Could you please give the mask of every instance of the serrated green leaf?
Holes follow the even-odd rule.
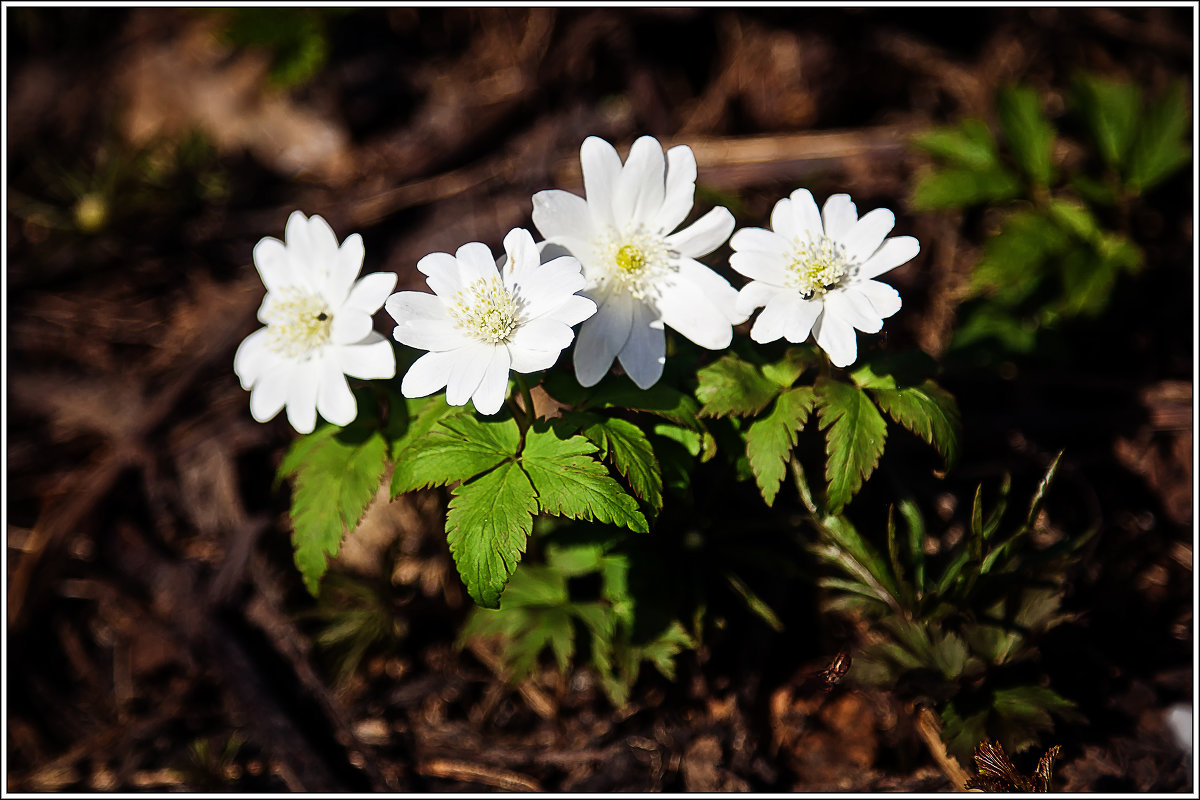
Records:
[[[538,511],[537,495],[529,479],[516,462],[509,460],[473,480],[455,487],[449,506],[446,523],[447,541],[458,570],[470,595],[478,604],[487,608],[498,608],[501,594],[525,551],[526,541],[532,530],[533,517]]]
[[[629,483],[631,489],[657,513],[662,508],[662,474],[652,446],[641,429],[627,420],[577,412],[563,412],[563,418],[577,425],[581,433],[599,449],[602,458],[608,461]]]
[[[776,361],[762,365],[761,369],[765,377],[774,382],[781,388],[786,389],[791,387],[795,382],[806,370],[819,366],[821,358],[811,345],[789,346],[783,357]]]
[[[971,291],[973,295],[985,293],[1003,305],[1014,306],[1029,297],[1043,282],[1047,271],[1041,266],[1068,247],[1069,239],[1064,230],[1045,214],[1037,211],[1018,211],[1006,216],[999,232],[985,243],[983,254],[971,275]]]
[[[1052,160],[1055,132],[1042,110],[1040,100],[1035,89],[1023,86],[1011,86],[1000,90],[997,99],[997,113],[1001,127],[1019,165],[1038,186],[1047,186],[1053,181],[1054,173]]]
[[[772,505],[785,474],[787,462],[796,443],[798,431],[802,429],[811,412],[815,397],[811,387],[797,387],[783,392],[775,401],[769,413],[751,423],[746,432],[746,450],[749,463],[762,496],[768,506]]]
[[[309,436],[302,445],[294,446],[281,467],[281,474],[294,476],[290,514],[293,530],[292,538],[295,562],[309,591],[315,596],[321,579],[327,569],[327,557],[335,556],[346,533],[356,525],[380,486],[386,466],[387,442],[379,431],[356,426],[340,429],[329,426]]]
[[[391,488],[393,497],[405,492],[467,480],[488,470],[507,459],[515,457],[520,445],[520,430],[512,418],[483,422],[472,416],[463,415],[442,419],[424,435],[411,441],[397,457]]]
[[[1175,83],[1161,98],[1152,103],[1141,118],[1136,136],[1130,148],[1126,176],[1127,185],[1135,192],[1143,192],[1164,180],[1192,158],[1191,148],[1187,145],[1191,114],[1188,107],[1186,87],[1181,83]]]
[[[767,378],[757,366],[744,361],[731,352],[697,372],[698,384],[695,395],[702,404],[700,412],[703,417],[745,416],[758,413],[779,393],[779,385]]]
[[[820,378],[814,387],[820,427],[826,434],[826,466],[827,498],[826,503],[831,513],[837,513],[860,489],[863,482],[874,470],[883,452],[886,435],[886,423],[868,396],[857,387],[827,378]]]
[[[997,166],[984,171],[961,168],[949,168],[932,171],[920,177],[912,192],[910,203],[915,210],[935,210],[951,208],[963,208],[983,204],[996,204],[1016,198],[1021,194],[1021,184],[1015,175],[1001,167]]]
[[[1114,168],[1121,164],[1132,142],[1141,109],[1140,89],[1129,81],[1113,81],[1090,75],[1082,75],[1075,80],[1074,93],[1075,104],[1080,108],[1105,163]]]
[[[880,408],[894,420],[933,446],[942,455],[948,469],[956,464],[959,456],[959,440],[961,433],[961,419],[956,402],[952,396],[931,380],[926,380],[920,385],[893,389],[875,388],[867,390]]]
[[[849,521],[840,516],[827,516],[822,521],[823,540],[812,548],[817,556],[838,567],[863,585],[870,594],[886,604],[894,611],[900,613],[899,593],[886,562],[875,549],[863,538]]]
[[[589,408],[620,408],[652,414],[675,424],[697,431],[704,431],[705,427],[698,414],[698,404],[693,397],[661,382],[643,391],[625,381],[603,381],[595,387],[583,389],[569,376],[551,374],[543,385],[553,397],[572,406],[579,411]]]
[[[920,149],[955,165],[975,171],[985,171],[998,165],[995,139],[985,123],[977,119],[966,119],[957,127],[937,129],[917,135],[912,142]]]
[[[549,426],[535,424],[526,434],[525,446],[521,455],[521,464],[537,492],[538,505],[543,513],[576,519],[593,520],[625,527],[636,532],[648,532],[648,525],[636,502],[593,456],[598,449],[581,435],[563,439]]]

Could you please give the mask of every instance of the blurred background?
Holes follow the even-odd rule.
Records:
[[[1039,530],[1045,541],[1091,532],[1060,587],[1064,619],[1039,639],[1028,664],[1079,711],[1037,728],[1017,763],[1027,774],[1048,745],[1064,745],[1053,788],[1071,791],[1193,791],[1190,741],[1193,670],[1194,173],[1191,161],[1195,8],[347,9],[8,8],[6,14],[7,790],[474,791],[950,790],[946,772],[915,730],[919,693],[865,680],[827,692],[813,679],[840,649],[862,647],[867,623],[827,611],[811,577],[771,589],[779,627],[734,604],[709,603],[720,630],[677,656],[675,681],[646,669],[617,709],[584,665],[561,675],[547,663],[515,687],[496,648],[458,638],[471,609],[445,546],[439,497],[431,492],[372,508],[314,600],[291,565],[287,487],[274,484],[275,467],[294,435],[284,419],[255,424],[231,363],[264,292],[249,257],[259,237],[279,236],[292,209],[325,216],[341,239],[357,231],[366,243],[365,271],[396,271],[400,288],[424,288],[415,261],[478,240],[495,249],[512,226],[530,227],[531,194],[554,187],[580,192],[579,144],[593,134],[626,148],[639,134],[693,146],[699,166],[696,212],[725,204],[743,225],[764,225],[774,201],[802,185],[818,198],[849,191],[860,210],[894,209],[897,233],[919,237],[922,255],[887,276],[905,301],[880,338],[889,350],[919,349],[940,360],[965,422],[962,464],[943,478],[927,451],[890,448],[884,466],[930,473],[915,490],[929,510],[927,550],[956,547],[971,514],[971,495],[1010,474],[1020,506],[1059,450],[1066,451]],[[887,508],[888,482],[878,477],[855,506]]]

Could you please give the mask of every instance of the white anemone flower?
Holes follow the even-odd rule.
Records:
[[[501,269],[488,247],[478,242],[462,245],[455,254],[433,253],[424,257],[417,264],[433,294],[409,291],[394,293],[384,305],[397,324],[392,335],[402,344],[428,352],[415,361],[402,380],[401,392],[408,397],[423,397],[446,387],[446,401],[451,405],[463,405],[470,399],[481,414],[495,414],[503,405],[507,392],[509,372],[528,373],[550,368],[574,338],[573,326],[596,313],[596,304],[577,293],[585,286],[579,263],[573,256],[560,256],[544,263],[529,231],[516,227],[504,239],[505,258]]]
[[[732,214],[723,207],[715,208],[688,227],[673,233],[693,208],[697,163],[689,146],[675,146],[664,155],[660,143],[648,135],[635,141],[623,166],[616,149],[597,137],[587,137],[580,150],[586,199],[562,190],[541,191],[533,196],[533,222],[548,242],[562,246],[582,263],[587,285],[584,294],[596,301],[599,311],[582,326],[573,352],[576,377],[583,386],[595,385],[609,370],[615,358],[638,387],[646,390],[660,379],[665,361],[665,324],[702,347],[719,350],[731,344],[732,326],[747,319],[736,310],[737,293],[727,280],[695,259],[709,254],[726,241],[735,226]]]
[[[365,251],[359,233],[352,234],[340,246],[332,229],[322,217],[294,211],[285,225],[285,242],[271,237],[262,238],[253,249],[253,260],[267,291],[256,317],[265,325],[242,341],[234,357],[234,368],[243,388],[251,391],[250,408],[255,421],[267,422],[286,406],[289,423],[302,435],[314,430],[317,412],[334,425],[346,426],[357,417],[357,404],[345,378],[387,379],[395,376],[395,353],[390,341],[372,329],[372,317],[395,286],[395,273],[371,273],[358,280]]]
[[[804,342],[811,334],[837,367],[847,367],[857,359],[856,329],[865,333],[877,333],[886,319],[901,309],[901,298],[893,287],[874,279],[911,259],[919,253],[919,242],[912,236],[886,237],[896,223],[892,211],[877,208],[860,218],[848,194],[836,194],[829,197],[820,213],[809,190],[799,189],[776,203],[771,216],[772,230],[749,228],[738,230],[729,242],[735,252],[729,260],[733,269],[752,280],[739,292],[738,309],[750,315],[758,307],[764,308],[751,327],[751,338],[762,344],[782,338],[794,343]]]

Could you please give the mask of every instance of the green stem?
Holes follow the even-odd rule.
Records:
[[[523,376],[519,373],[514,373],[515,380],[517,387],[521,393],[522,400],[525,410],[527,422],[525,427],[529,427],[536,418],[535,410],[531,392]]]

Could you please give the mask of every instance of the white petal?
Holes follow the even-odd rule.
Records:
[[[708,296],[700,285],[677,275],[663,290],[658,302],[658,309],[662,319],[666,324],[700,346],[710,349],[720,349],[728,346],[732,338],[732,323],[729,317],[736,314],[736,292],[727,283],[728,297],[721,291],[715,298]]]
[[[897,313],[902,306],[901,298],[898,292],[888,284],[873,280],[851,284],[846,291],[857,291],[864,295],[870,303],[876,314],[885,319]]]
[[[776,233],[789,240],[800,238],[800,233],[792,207],[792,201],[788,198],[783,198],[776,203],[772,210],[770,218],[771,229]]]
[[[543,351],[554,350],[560,351],[569,346],[574,337],[574,332],[570,326],[556,320],[544,317],[529,321],[518,328],[509,339],[509,347],[516,350],[527,349]]]
[[[735,252],[750,253],[764,253],[782,258],[793,249],[789,241],[780,234],[769,230],[755,227],[739,229],[730,240],[730,246]]]
[[[801,343],[809,337],[816,319],[821,315],[824,305],[821,301],[813,300],[804,300],[797,295],[798,303],[784,322],[784,336],[790,343]]]
[[[836,241],[841,242],[858,219],[856,207],[847,194],[835,194],[828,198],[823,209],[822,216],[825,236]]]
[[[866,333],[876,333],[882,328],[882,319],[875,314],[872,305],[866,297],[859,293],[852,290],[835,290],[826,294],[825,303],[826,315],[830,314],[848,323],[857,329]]]
[[[326,357],[335,359],[340,369],[348,376],[366,380],[389,379],[395,377],[396,367],[395,350],[387,339],[377,332],[372,331],[362,342],[351,345],[331,347]]]
[[[895,216],[890,210],[881,208],[868,213],[858,220],[842,241],[846,248],[846,258],[853,263],[861,263],[871,256],[880,246],[895,224]]]
[[[340,305],[357,275],[357,269],[347,275],[339,261],[339,249],[336,236],[327,222],[319,215],[314,215],[308,219],[308,250],[305,254],[313,271],[314,288],[334,305]]]
[[[479,387],[483,380],[485,372],[493,357],[493,351],[498,348],[493,345],[475,342],[454,352],[455,358],[451,361],[447,381],[446,402],[451,405],[464,405]]]
[[[606,141],[590,135],[581,145],[581,162],[587,205],[591,216],[595,223],[604,226],[613,226],[612,208],[615,184],[622,170],[620,158],[614,147]]]
[[[476,409],[481,414],[490,415],[496,413],[503,406],[507,392],[510,367],[509,351],[503,347],[494,347],[489,362],[486,366],[480,383],[471,396]]]
[[[759,251],[734,252],[730,257],[730,266],[738,273],[755,281],[759,281],[781,287],[786,285],[788,260],[784,255]]]
[[[739,310],[737,302],[737,292],[725,278],[705,265],[692,259],[684,258],[677,262],[678,268],[672,280],[675,282],[686,281],[697,287],[709,302],[718,309],[730,323],[735,325],[744,322],[748,316]]]
[[[524,305],[522,313],[525,318],[533,318],[552,312],[563,304],[567,298],[584,288],[586,283],[581,271],[580,263],[574,257],[564,257],[549,262],[537,268],[529,270],[523,277],[517,293]]]
[[[685,229],[666,237],[667,244],[685,256],[695,258],[707,255],[722,245],[729,237],[735,226],[733,214],[723,207],[716,207]]]
[[[250,408],[252,416],[257,422],[265,422],[273,418],[284,406],[287,400],[292,372],[295,366],[291,361],[281,360],[277,362],[256,381],[252,390],[250,400]]]
[[[511,370],[520,373],[529,373],[548,369],[558,362],[562,350],[539,350],[529,349],[513,350],[510,345],[509,352],[511,360]]]
[[[401,391],[404,396],[411,398],[423,397],[434,393],[446,386],[451,366],[457,356],[457,352],[430,352],[420,357],[412,364],[402,380]]]
[[[459,274],[464,286],[468,285],[477,280],[485,280],[499,276],[495,258],[486,244],[476,242],[472,242],[462,245],[456,252],[455,257],[458,262]]]
[[[815,241],[825,233],[820,213],[815,200],[809,190],[800,188],[790,194],[791,209],[794,219],[794,225],[798,234],[802,240],[810,238]]]
[[[854,362],[857,354],[856,345],[856,337],[853,327],[848,323],[829,313],[827,309],[817,320],[813,327],[813,333],[817,343],[829,356],[834,365],[845,368]]]
[[[763,311],[758,315],[751,329],[751,338],[756,342],[763,344],[775,341],[782,337],[789,318],[798,311],[800,300],[799,295],[793,291],[774,293],[764,305]]]
[[[363,340],[372,330],[372,319],[370,314],[353,308],[342,308],[332,319],[330,329],[330,341],[335,344],[342,345],[356,343]]]
[[[662,322],[652,308],[645,304],[634,305],[630,336],[618,356],[621,366],[637,386],[642,389],[648,389],[658,381],[662,374],[665,363],[665,335]]]
[[[876,252],[859,267],[858,276],[859,280],[867,280],[872,279],[896,267],[906,263],[916,256],[920,249],[917,239],[910,236],[899,236],[886,239]]]
[[[445,351],[463,346],[465,338],[455,322],[447,315],[445,305],[441,299],[433,295],[417,292],[399,292],[389,297],[385,304],[386,311],[398,323],[391,334],[397,341],[407,346],[422,350]]]
[[[260,328],[245,338],[239,345],[235,353],[234,364],[234,370],[239,379],[242,388],[248,390],[252,388],[258,380],[270,367],[277,358],[266,345],[267,328]]]
[[[293,369],[289,382],[286,408],[288,421],[297,432],[303,434],[311,433],[315,426],[316,418],[316,409],[320,364],[314,360]]]
[[[265,237],[256,244],[252,254],[253,262],[268,293],[275,292],[292,284],[294,280],[288,251],[283,242],[271,237]]]
[[[321,286],[317,279],[317,275],[313,268],[312,252],[313,248],[308,229],[308,218],[298,210],[290,214],[285,226],[285,243],[292,261],[293,282],[313,291],[319,291]]]
[[[693,207],[697,167],[693,151],[687,145],[679,145],[668,150],[666,155],[667,167],[665,183],[665,192],[662,205],[651,223],[651,229],[662,231],[673,231],[686,218]]]
[[[532,219],[535,226],[544,238],[556,241],[562,238],[584,240],[590,240],[593,236],[592,216],[589,210],[589,202],[574,194],[561,190],[544,190],[532,195],[533,206]]]
[[[656,218],[662,206],[665,190],[665,159],[660,143],[652,137],[642,136],[636,140],[632,146],[627,160],[614,186],[613,207],[613,221],[618,228],[623,228],[632,220],[648,225]]]
[[[364,248],[361,236],[355,232],[345,240],[335,254],[330,264],[328,280],[324,296],[330,304],[335,307],[343,304],[354,286],[362,267],[364,256]]]
[[[378,311],[394,288],[397,281],[397,274],[390,272],[377,272],[364,275],[352,288],[343,306],[360,310],[372,315]]]
[[[609,370],[613,361],[630,336],[634,300],[623,294],[614,294],[598,299],[598,309],[595,315],[582,323],[574,349],[574,365],[577,379],[583,387],[595,385]]]
[[[752,281],[744,286],[739,290],[736,305],[738,313],[748,316],[756,309],[765,305],[771,298],[780,293],[793,293],[791,290],[759,281]]]
[[[326,359],[323,363],[319,383],[316,404],[317,410],[324,419],[338,426],[344,426],[354,421],[357,414],[356,402],[343,373],[334,359]]]
[[[598,306],[593,300],[581,295],[571,295],[554,311],[548,315],[549,318],[557,320],[569,326],[574,326],[590,318],[596,313]]]
[[[502,273],[506,287],[511,289],[514,283],[522,281],[525,275],[537,269],[541,263],[541,255],[530,233],[522,228],[514,228],[504,237],[503,246],[507,259]]]
[[[452,255],[441,252],[435,252],[425,256],[418,261],[416,266],[419,271],[427,276],[426,282],[430,289],[440,297],[448,300],[469,282],[463,280],[457,259]]]

